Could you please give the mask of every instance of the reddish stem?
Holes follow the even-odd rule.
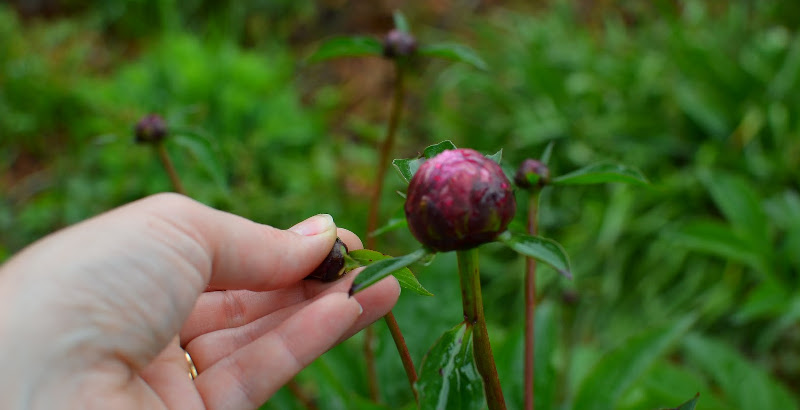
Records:
[[[534,410],[535,388],[535,320],[536,298],[536,260],[527,256],[526,261],[525,290],[525,341],[524,364],[524,410]],[[537,216],[538,210],[539,190],[537,189],[529,195],[527,230],[532,235],[538,234],[538,225]]]
[[[177,173],[166,149],[166,147],[163,141],[160,141],[154,146],[161,162],[163,166],[169,177],[175,191],[186,196],[186,192]]]

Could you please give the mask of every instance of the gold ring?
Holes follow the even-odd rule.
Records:
[[[189,376],[190,380],[193,380],[197,378],[198,374],[197,368],[196,367],[191,357],[188,352],[189,351],[184,351],[186,360],[189,367]]]

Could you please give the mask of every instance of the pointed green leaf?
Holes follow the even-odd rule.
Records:
[[[431,145],[425,148],[423,152],[423,156],[428,159],[432,158],[441,153],[447,150],[454,150],[458,148],[449,140],[445,140],[439,143]]]
[[[488,155],[485,156],[490,159],[499,164],[501,163],[503,154],[503,150],[501,148],[499,151],[494,154]]]
[[[607,183],[617,182],[644,185],[650,184],[646,178],[637,170],[631,167],[619,164],[607,163],[600,163],[591,165],[553,179],[552,185],[581,185]]]
[[[740,177],[716,171],[713,175],[705,177],[703,181],[717,206],[725,216],[727,220],[733,224],[734,228],[752,238],[754,246],[770,247],[769,226],[765,210],[758,194],[750,182]]]
[[[168,143],[173,143],[185,149],[204,170],[211,178],[217,186],[227,192],[228,188],[225,174],[222,167],[219,162],[217,156],[211,142],[200,135],[195,133],[180,134],[168,139]]]
[[[788,388],[783,385],[760,366],[749,362],[744,355],[732,347],[729,342],[724,342],[694,334],[686,338],[684,345],[688,358],[688,362],[698,367],[711,377],[732,408],[749,409],[797,409],[799,404]]]
[[[560,273],[568,278],[572,279],[569,257],[563,247],[558,243],[550,239],[519,233],[513,233],[506,231],[499,236],[498,239],[517,252],[521,254],[535,259],[553,267]]]
[[[393,17],[394,25],[396,29],[409,34],[411,33],[409,24],[403,13],[398,10],[394,10]]]
[[[309,62],[314,63],[329,59],[345,57],[368,56],[368,55],[381,56],[383,52],[383,44],[378,40],[371,37],[335,37],[324,42],[308,59]]]
[[[439,143],[429,146],[424,149],[422,157],[418,158],[404,159],[395,159],[391,162],[393,166],[406,183],[410,182],[413,176],[425,160],[432,158],[444,151],[456,149],[456,147],[450,140],[446,140]]]
[[[453,409],[476,410],[481,409],[485,406],[482,380],[474,362],[472,343],[472,327],[462,323],[444,333],[424,357],[420,369],[419,377],[415,385],[419,393],[419,407],[423,409],[434,409],[438,410]]]
[[[389,220],[386,224],[379,228],[369,234],[370,237],[376,237],[385,233],[398,229],[402,228],[407,226],[407,221],[404,216],[401,218],[393,218]]]
[[[433,296],[433,294],[423,287],[412,272],[406,266],[392,273],[398,281],[400,285],[403,289],[407,289],[424,296]],[[361,249],[348,252],[348,256],[361,266],[368,266],[379,261],[390,259],[392,257],[373,250]]]
[[[398,270],[406,267],[425,257],[429,251],[424,248],[422,248],[409,254],[403,256],[381,260],[371,264],[364,269],[355,279],[350,290],[351,295],[361,291],[374,284]]]
[[[424,160],[423,158],[417,158],[415,159],[395,159],[391,162],[394,168],[405,182],[408,184],[413,177],[413,176],[419,168]]]
[[[698,392],[693,398],[674,409],[672,410],[695,410],[697,402],[699,398],[700,394]]]
[[[676,242],[680,245],[698,252],[707,253],[743,263],[764,274],[769,272],[768,264],[760,253],[755,250],[748,240],[744,239],[729,227],[716,221],[706,220],[697,220],[686,224],[675,236]]]
[[[551,140],[545,148],[540,158],[540,162],[541,162],[546,165],[549,163],[552,153],[553,148],[555,144],[555,140]]]
[[[453,61],[466,63],[484,71],[488,69],[488,64],[471,48],[465,45],[456,43],[441,43],[437,44],[433,44],[420,47],[419,54],[446,59]]]
[[[657,327],[647,330],[624,341],[620,346],[603,356],[595,365],[579,386],[573,406],[573,410],[612,410],[618,408],[618,401],[629,388],[659,359],[665,356],[676,343],[688,330],[694,321],[694,317],[687,317],[675,323],[665,326]]]

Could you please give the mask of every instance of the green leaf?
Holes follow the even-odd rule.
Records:
[[[558,243],[550,239],[521,233],[513,233],[506,231],[497,238],[518,253],[535,259],[553,267],[560,273],[570,279],[572,279],[569,257],[563,247]]]
[[[367,56],[372,55],[377,56],[381,56],[383,52],[383,44],[378,40],[371,37],[335,37],[324,42],[308,59],[309,62],[314,63],[335,58],[348,57]]]
[[[565,175],[560,176],[552,180],[552,185],[581,185],[607,183],[617,182],[644,185],[650,184],[647,180],[638,170],[621,164],[603,163],[590,165]]]
[[[424,149],[422,157],[409,159],[395,159],[391,162],[393,166],[406,183],[409,183],[413,176],[425,160],[432,158],[441,153],[447,150],[452,150],[457,148],[450,140],[446,140],[439,143],[429,146]]]
[[[753,246],[771,247],[769,237],[767,216],[758,194],[749,182],[740,177],[718,172],[703,178],[705,184],[715,203],[728,220],[733,224],[734,228],[740,231],[752,240]]]
[[[674,409],[672,410],[695,410],[697,402],[699,398],[700,394],[698,392],[693,398]]]
[[[759,252],[753,249],[749,242],[743,239],[729,227],[716,221],[704,220],[698,220],[686,224],[675,236],[675,240],[679,245],[698,252],[707,253],[745,264],[762,273],[768,273],[768,264]]]
[[[551,140],[545,148],[540,158],[540,162],[541,162],[546,165],[549,163],[555,143],[555,141]]]
[[[226,192],[228,192],[228,186],[223,168],[219,162],[212,143],[198,134],[190,133],[177,135],[168,139],[168,143],[173,143],[188,151],[195,161],[209,175],[216,185]]]
[[[669,352],[671,348],[688,330],[694,321],[694,317],[687,317],[673,324],[654,328],[629,338],[618,347],[603,356],[595,365],[580,385],[573,406],[573,410],[612,410],[617,408],[618,401],[622,396],[640,377],[644,375],[650,366]]]
[[[398,10],[394,10],[393,17],[394,25],[396,29],[406,33],[411,33],[409,24],[403,13]]]
[[[445,140],[439,143],[431,145],[425,148],[423,152],[423,156],[428,159],[432,158],[443,152],[447,150],[454,150],[458,148],[449,140]]]
[[[392,275],[396,278],[403,289],[407,289],[424,296],[433,296],[433,294],[423,287],[412,272],[406,267],[393,271]],[[348,252],[348,256],[360,266],[368,266],[380,261],[390,259],[392,257],[373,250],[361,249]]]
[[[420,369],[419,377],[415,385],[419,393],[419,407],[423,409],[434,409],[438,410],[453,409],[478,410],[484,407],[483,383],[474,362],[472,343],[472,327],[462,323],[444,333],[424,357]]]
[[[501,163],[503,154],[503,150],[501,148],[499,151],[494,154],[488,155],[485,156],[490,159],[499,164]]]
[[[402,228],[407,226],[407,221],[404,216],[401,218],[393,218],[389,220],[386,224],[370,233],[369,234],[370,237],[376,237],[385,233],[398,229]]]
[[[414,159],[395,159],[391,162],[394,168],[405,182],[408,184],[425,159],[423,158],[418,158]]]
[[[465,45],[456,43],[441,43],[437,44],[433,44],[420,47],[418,53],[424,55],[446,59],[453,61],[467,63],[481,70],[488,70],[488,64],[471,48]]]
[[[398,270],[402,269],[423,258],[430,252],[426,249],[422,248],[409,254],[403,256],[380,260],[367,266],[355,279],[350,290],[351,295],[361,291],[376,283],[382,279]]]
[[[697,366],[709,375],[724,395],[731,408],[752,409],[798,409],[798,403],[789,390],[772,377],[763,369],[746,360],[743,355],[726,343],[697,335],[689,335],[684,343],[689,362]]]

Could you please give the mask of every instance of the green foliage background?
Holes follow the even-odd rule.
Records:
[[[458,41],[471,45],[490,64],[488,71],[437,61],[417,65],[396,157],[413,157],[426,146],[445,139],[489,153],[504,148],[504,164],[512,169],[526,157],[538,157],[548,142],[556,141],[551,169],[556,176],[597,161],[610,159],[640,168],[654,184],[648,188],[617,185],[548,189],[542,195],[542,233],[563,243],[573,259],[575,280],[569,283],[543,267],[539,274],[541,299],[537,329],[537,409],[647,409],[678,405],[700,391],[699,409],[798,409],[800,382],[800,95],[800,6],[791,1],[706,2],[687,0],[612,4],[558,1],[500,6],[451,3],[448,9],[418,2],[404,10],[419,41]],[[316,213],[331,213],[339,225],[364,234],[367,197],[388,108],[389,63],[373,59],[308,65],[303,61],[323,38],[345,34],[380,35],[391,27],[391,11],[369,3],[253,0],[239,2],[128,0],[83,3],[64,0],[55,10],[1,4],[0,18],[0,262],[43,235],[129,201],[171,188],[151,150],[132,144],[131,126],[146,112],[162,112],[176,132],[168,147],[190,194],[203,203],[283,228]],[[379,323],[377,353],[384,406],[369,404],[359,335],[312,363],[299,379],[324,409],[408,407],[412,399],[386,327]],[[522,259],[506,249],[489,245],[481,249],[486,309],[504,390],[512,408],[522,407]],[[432,299],[404,293],[395,311],[417,364],[440,334],[462,320],[454,255],[440,255],[431,266],[414,269]],[[406,229],[380,236],[381,251],[400,255],[416,247]],[[384,199],[383,220],[400,214],[402,181],[390,175]],[[288,391],[281,391],[264,407],[278,409],[302,408]]]

